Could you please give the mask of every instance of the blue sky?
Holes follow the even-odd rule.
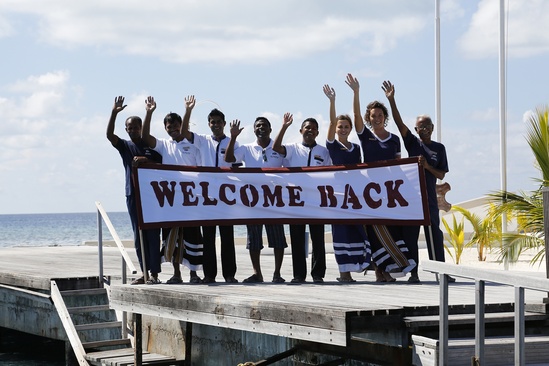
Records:
[[[390,80],[396,85],[396,99],[405,123],[412,125],[417,114],[435,114],[434,24],[434,0],[263,0],[141,1],[3,0],[0,4],[0,45],[3,71],[0,75],[0,109],[3,142],[0,146],[0,213],[92,212],[97,200],[109,211],[125,211],[123,171],[120,157],[104,136],[115,96],[124,95],[128,106],[119,116],[115,133],[125,138],[124,121],[130,114],[144,115],[144,99],[151,94],[158,102],[151,132],[158,137],[166,137],[161,120],[170,111],[183,113],[185,95],[194,94],[197,100],[190,127],[197,133],[208,133],[206,116],[216,105],[225,112],[227,120],[240,119],[245,128],[238,141],[247,142],[254,140],[250,126],[257,115],[267,116],[273,124],[274,134],[279,130],[284,112],[291,112],[297,122],[313,115],[322,124],[319,142],[324,143],[328,116],[328,101],[321,89],[326,82],[337,91],[337,113],[352,112],[352,92],[344,81],[347,73],[353,73],[360,80],[362,106],[375,99],[387,101],[381,89],[382,80]],[[450,170],[445,179],[452,187],[446,198],[452,204],[473,199],[500,188],[498,32],[499,0],[464,1],[441,0],[441,140],[447,147]],[[549,32],[544,31],[549,21],[549,2],[542,0],[508,0],[507,118],[507,188],[511,191],[536,189],[533,178],[539,176],[525,138],[525,119],[535,108],[549,103]],[[286,133],[286,143],[300,140],[298,123]],[[392,121],[388,129],[397,132]]]

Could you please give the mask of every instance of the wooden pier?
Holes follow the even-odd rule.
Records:
[[[328,270],[323,284],[291,284],[291,258],[288,253],[284,261],[282,275],[288,281],[283,284],[269,283],[273,267],[272,251],[266,248],[262,257],[263,274],[266,282],[262,284],[228,284],[221,282],[212,284],[152,285],[122,285],[115,280],[120,276],[121,258],[116,248],[104,248],[104,275],[113,278],[110,290],[110,308],[154,318],[161,318],[194,325],[192,336],[192,348],[186,350],[189,364],[198,365],[235,365],[239,362],[264,360],[284,354],[293,356],[293,361],[285,357],[288,365],[320,364],[306,361],[313,354],[324,363],[357,365],[367,362],[383,365],[412,365],[414,347],[412,335],[435,340],[438,334],[439,286],[433,274],[420,271],[421,285],[408,284],[404,278],[392,283],[376,283],[374,274],[355,274],[356,283],[342,284],[335,280],[338,274],[333,254],[328,250],[327,256]],[[0,295],[19,290],[20,296],[33,301],[45,301],[52,291],[51,281],[58,279],[92,278],[98,276],[97,248],[89,246],[70,247],[8,248],[0,249]],[[475,282],[459,279],[449,287],[449,315],[450,337],[474,337]],[[486,283],[485,295],[486,313],[492,313],[487,321],[486,335],[503,335],[513,330],[514,288]],[[61,330],[36,329],[48,323],[29,324],[13,315],[13,309],[20,306],[23,311],[26,303],[11,304],[8,296],[0,297],[0,326],[55,338],[64,339]],[[527,307],[526,321],[532,331],[541,335],[547,331],[547,318],[543,301],[547,294],[526,290],[525,299]],[[252,274],[247,251],[240,244],[237,251],[238,265],[237,278],[241,280]],[[163,265],[163,272],[160,277],[164,281],[171,276],[171,266]],[[250,343],[256,343],[265,336],[264,347],[251,346],[244,340],[250,337]],[[207,334],[216,333],[212,342],[206,342]],[[149,344],[156,338],[149,334],[147,340]],[[219,342],[220,350],[214,350],[215,341]],[[231,356],[227,343],[235,350]],[[227,363],[218,358],[224,354]]]

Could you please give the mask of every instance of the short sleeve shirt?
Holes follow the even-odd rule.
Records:
[[[434,168],[445,172],[449,172],[447,157],[445,147],[443,144],[432,140],[428,145],[423,143],[419,138],[415,136],[409,131],[404,139],[403,138],[405,147],[410,157],[423,155],[429,164]],[[425,170],[426,185],[429,203],[430,207],[438,207],[436,189],[436,178],[432,173],[427,170]]]
[[[234,153],[236,160],[243,162],[245,167],[261,168],[276,167],[282,167],[283,156],[272,149],[273,141],[271,138],[269,145],[265,148],[262,147],[255,142],[248,144],[242,145],[235,150]]]
[[[359,145],[351,142],[351,147],[349,150],[338,141],[334,140],[334,141],[326,141],[326,147],[329,152],[331,159],[333,164],[337,165],[342,164],[353,164],[361,162],[361,153]]]
[[[193,133],[194,138],[193,142],[200,151],[201,155],[201,159],[200,166],[217,167],[230,167],[234,164],[240,162],[238,161],[231,163],[225,162],[225,152],[230,139],[229,137],[225,136],[222,140],[218,141],[211,135],[202,135]],[[235,150],[239,147],[238,141],[235,144]]]
[[[307,146],[302,143],[295,143],[286,145],[285,144],[286,154],[283,165],[289,167],[325,166],[331,165],[331,161],[329,153],[326,147],[317,144],[312,147]]]
[[[172,139],[156,139],[156,147],[153,149],[162,155],[162,160],[163,164],[194,166],[200,166],[201,158],[200,150],[192,143],[185,139],[178,142]]]
[[[160,163],[162,162],[162,156],[147,146],[141,141],[140,143],[136,144],[130,140],[126,140],[119,138],[115,147],[120,153],[125,171],[125,195],[129,196],[133,195],[134,191],[131,175],[132,175],[132,164],[134,156],[144,156],[155,162]]]
[[[372,133],[369,129],[365,127],[362,132],[363,133],[358,134],[361,144],[363,153],[363,160],[365,163],[378,161],[395,159],[400,157],[401,150],[401,146],[399,137],[391,133],[389,135],[386,139],[382,140]]]

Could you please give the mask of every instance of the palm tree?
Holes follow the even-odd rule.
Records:
[[[485,249],[491,249],[493,243],[501,239],[501,214],[494,215],[495,207],[493,203],[489,205],[488,212],[485,218],[473,213],[466,209],[459,206],[453,206],[452,209],[462,214],[464,218],[468,220],[471,224],[474,232],[469,241],[470,246],[476,245],[478,253],[478,261],[486,261]]]
[[[460,263],[461,259],[464,249],[470,247],[470,242],[464,243],[464,224],[463,219],[458,223],[456,219],[455,215],[452,215],[453,220],[451,228],[445,219],[446,218],[442,218],[442,222],[446,230],[445,236],[450,246],[445,245],[445,249],[452,258],[456,264]]]
[[[500,249],[500,260],[507,260],[512,263],[517,261],[521,253],[527,249],[539,249],[538,254],[531,260],[532,264],[539,261],[540,265],[545,258],[545,242],[543,218],[543,203],[542,188],[549,187],[549,106],[537,109],[529,118],[526,139],[534,155],[537,167],[541,174],[541,178],[533,178],[541,184],[538,190],[528,193],[524,192],[514,193],[501,191],[490,194],[491,200],[494,205],[494,210],[489,216],[493,219],[504,214],[517,219],[517,233],[505,233],[502,238],[502,245]]]

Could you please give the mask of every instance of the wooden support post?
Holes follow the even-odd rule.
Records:
[[[142,366],[142,358],[143,354],[142,345],[142,314],[135,313],[134,334],[134,366]]]
[[[185,363],[184,361],[185,366],[191,366],[191,361],[192,339],[192,331],[193,323],[189,322],[186,322],[185,331]]]

